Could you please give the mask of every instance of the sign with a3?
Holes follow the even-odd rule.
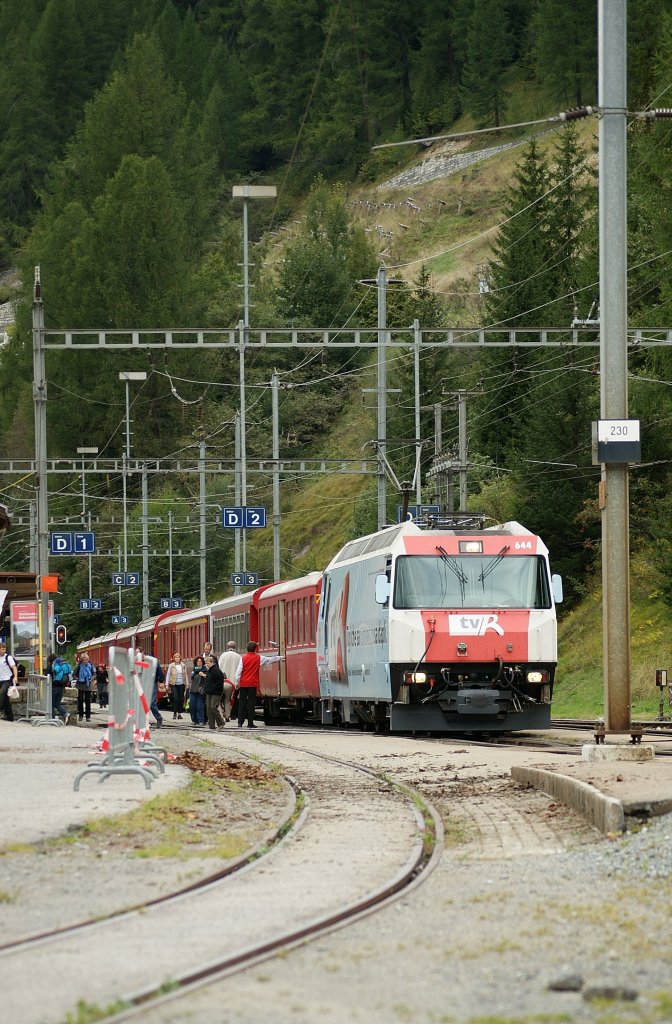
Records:
[[[112,625],[128,625],[128,617],[124,615],[113,615],[111,618]]]
[[[231,585],[235,587],[244,586],[258,586],[259,577],[257,573],[247,572],[235,572],[230,576]]]
[[[222,523],[223,527],[240,529],[249,528],[262,528],[266,526],[266,507],[230,507],[222,509]]]

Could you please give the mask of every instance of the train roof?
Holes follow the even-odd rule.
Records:
[[[339,564],[358,559],[371,554],[385,552],[392,553],[398,543],[404,538],[410,537],[471,536],[517,536],[532,537],[536,535],[516,521],[512,521],[487,527],[483,526],[486,517],[460,515],[441,517],[423,522],[409,520],[395,526],[387,527],[370,535],[347,542],[329,564],[327,569]]]
[[[189,609],[183,611],[176,615],[172,619],[172,623],[177,624],[189,621],[193,619],[199,619],[211,613],[212,605],[208,604],[197,608]]]
[[[158,624],[158,622],[168,617],[173,617],[180,613],[179,610],[173,609],[165,610],[155,615],[141,621],[135,628],[135,632],[145,632],[151,629]]]
[[[322,572],[318,571],[314,571],[306,575],[306,576],[272,585],[265,589],[262,599],[274,599],[285,594],[292,593],[300,589],[307,587],[315,587],[322,577]]]

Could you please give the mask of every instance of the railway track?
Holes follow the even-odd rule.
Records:
[[[439,817],[409,789],[392,783],[360,765],[308,751],[282,747],[282,762],[291,774],[303,807],[264,857],[256,857],[230,871],[128,910],[118,910],[99,919],[58,926],[0,948],[0,962],[8,984],[2,1005],[8,1018],[31,1024],[63,1020],[86,992],[87,1002],[110,1021],[133,1020],[166,1001],[172,1000],[382,907],[421,881],[440,857],[442,833]],[[264,755],[279,754],[279,741],[258,736],[256,744]],[[91,964],[91,948],[95,948],[96,971],[77,972],[77,962]],[[25,979],[40,978],[39,992],[26,988]],[[338,887],[324,884],[325,875],[338,878]],[[124,1010],[110,1017],[111,1006]],[[48,1001],[39,995],[49,991]]]

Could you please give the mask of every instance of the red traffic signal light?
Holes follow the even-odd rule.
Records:
[[[67,630],[65,625],[56,625],[55,637],[56,643],[62,645],[67,643]]]

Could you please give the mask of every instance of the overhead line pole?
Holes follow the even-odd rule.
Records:
[[[599,128],[599,195],[601,415],[603,419],[625,420],[628,413],[627,373],[627,181],[626,0],[598,0],[598,69],[600,117]],[[600,490],[602,522],[603,646],[605,725],[607,730],[628,732],[631,724],[630,674],[629,509],[629,474],[628,463],[603,463]]]
[[[42,578],[49,572],[48,495],[47,464],[47,390],[44,333],[44,308],[41,293],[40,268],[35,266],[32,313],[33,369],[33,389],[35,432],[35,467],[37,475],[37,530],[36,571],[38,579],[40,629],[39,666],[41,673],[46,666],[49,653],[49,595],[42,587]]]
[[[377,367],[377,446],[379,461],[378,490],[378,529],[384,528],[386,521],[386,473],[385,469],[386,451],[386,417],[387,413],[386,402],[387,397],[386,334],[386,291],[387,283],[386,268],[381,266],[378,271],[377,278],[377,316],[378,338]]]

